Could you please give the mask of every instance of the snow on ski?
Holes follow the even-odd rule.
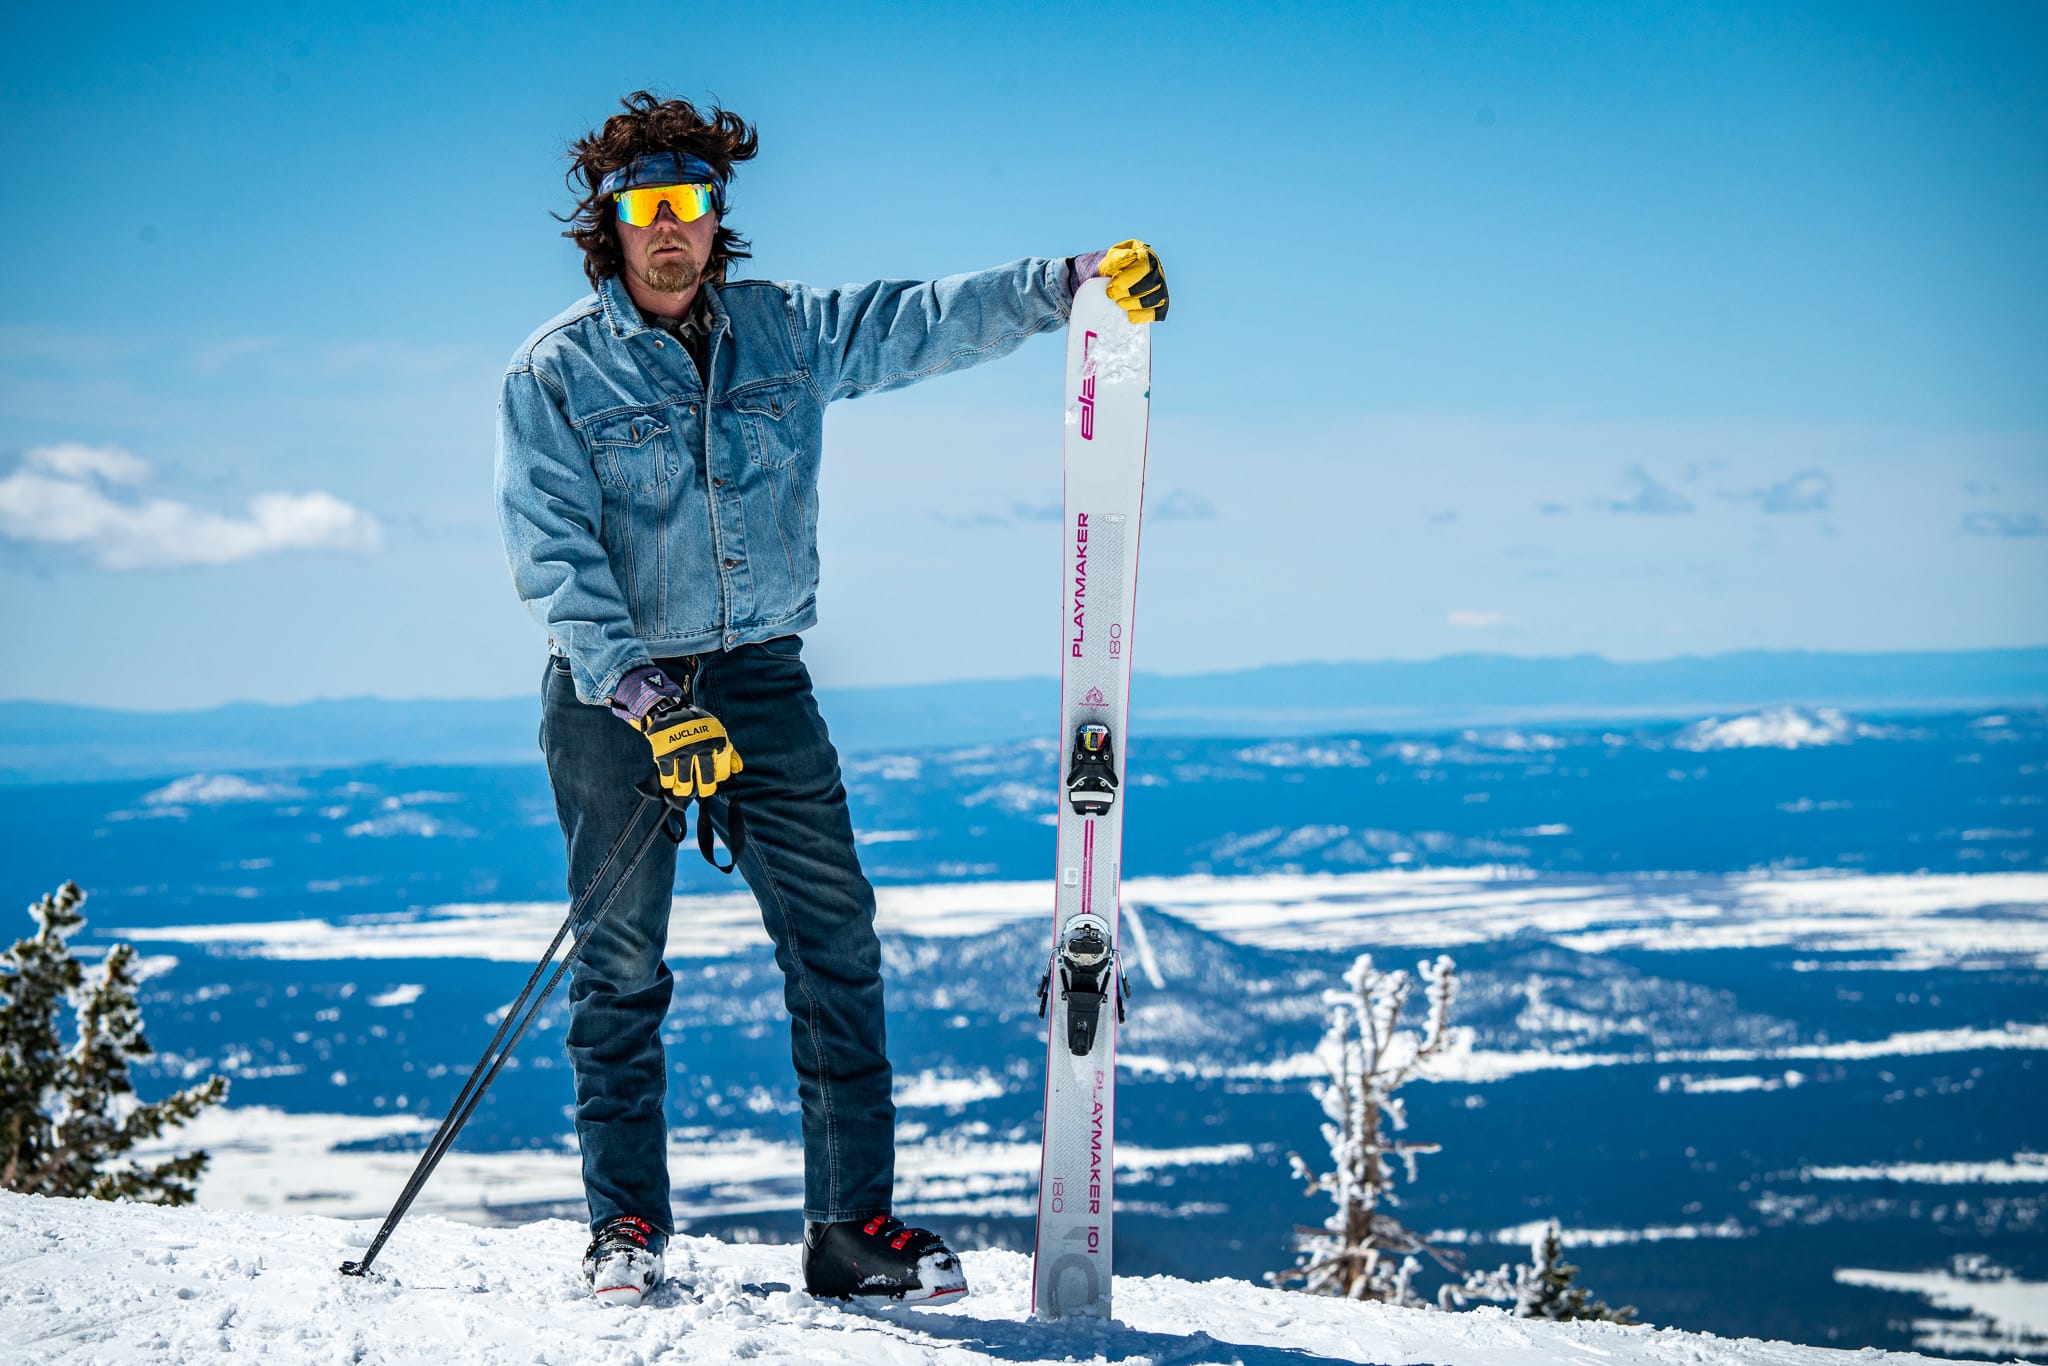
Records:
[[[1033,1313],[1040,1318],[1110,1315],[1116,1023],[1122,1018],[1125,986],[1117,950],[1126,711],[1149,405],[1150,331],[1128,321],[1101,281],[1088,281],[1075,298],[1068,334],[1065,422],[1065,616],[1059,749],[1060,775],[1053,953],[1039,989],[1041,1010],[1049,1022],[1043,1148],[1032,1291]]]

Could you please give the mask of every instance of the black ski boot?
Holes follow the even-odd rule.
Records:
[[[595,1298],[602,1303],[623,1307],[635,1307],[664,1279],[663,1237],[648,1222],[633,1216],[618,1216],[599,1226],[583,1259],[583,1272]]]
[[[868,1219],[825,1224],[807,1223],[802,1259],[806,1291],[817,1298],[875,1299],[903,1303],[957,1298],[966,1295],[968,1289],[958,1257],[932,1231],[908,1227],[891,1216],[878,1216]]]

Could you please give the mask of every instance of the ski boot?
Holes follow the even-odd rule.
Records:
[[[908,1227],[893,1217],[882,1215],[868,1219],[831,1223],[807,1223],[802,1258],[806,1291],[817,1298],[879,1300],[901,1303],[954,1299],[964,1296],[968,1289],[958,1257],[932,1231]]]
[[[649,1222],[633,1216],[618,1216],[599,1225],[583,1258],[582,1269],[595,1299],[604,1304],[622,1307],[636,1307],[664,1278],[663,1247],[666,1239]]]

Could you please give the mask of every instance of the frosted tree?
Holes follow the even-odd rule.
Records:
[[[1580,1268],[1563,1260],[1560,1223],[1548,1220],[1532,1242],[1529,1264],[1512,1267],[1504,1264],[1495,1271],[1469,1273],[1461,1286],[1444,1286],[1439,1294],[1440,1307],[1450,1309],[1477,1299],[1513,1305],[1515,1316],[1559,1321],[1580,1319],[1636,1323],[1634,1307],[1613,1308],[1592,1298],[1589,1290],[1572,1283]]]
[[[83,923],[84,892],[69,882],[30,908],[38,930],[0,956],[0,1188],[33,1194],[133,1199],[171,1205],[188,1204],[209,1156],[200,1150],[153,1165],[114,1165],[138,1144],[152,1140],[224,1098],[228,1083],[221,1075],[148,1105],[137,1101],[129,1073],[131,1064],[154,1053],[143,1033],[133,946],[116,944],[90,979],[66,941]],[[72,1010],[75,1036],[67,1047],[59,1022],[65,1006]]]
[[[1418,979],[1403,970],[1381,971],[1363,954],[1344,975],[1344,990],[1330,992],[1331,1023],[1316,1053],[1330,1068],[1330,1077],[1313,1088],[1327,1118],[1321,1129],[1330,1149],[1332,1169],[1318,1174],[1297,1154],[1289,1154],[1293,1172],[1313,1192],[1328,1193],[1335,1209],[1322,1226],[1296,1230],[1297,1265],[1268,1276],[1270,1284],[1299,1284],[1306,1292],[1415,1306],[1424,1305],[1411,1286],[1424,1252],[1448,1268],[1450,1261],[1388,1211],[1398,1204],[1397,1181],[1415,1182],[1417,1156],[1439,1151],[1439,1145],[1399,1137],[1408,1127],[1404,1104],[1395,1092],[1445,1046],[1456,983],[1454,962],[1447,955],[1417,965],[1428,1004],[1420,1035],[1399,1029]]]

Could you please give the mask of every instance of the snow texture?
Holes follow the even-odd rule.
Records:
[[[2038,1355],[2048,1342],[2048,1285],[2024,1282],[1976,1253],[1955,1257],[1950,1271],[1906,1272],[1843,1268],[1835,1272],[1837,1283],[1917,1295],[1935,1309],[1961,1312],[1965,1318],[1925,1316],[1910,1320],[1917,1346],[1937,1351],[1962,1352],[2017,1359],[2021,1351]]]
[[[144,796],[142,801],[149,806],[183,806],[194,805],[215,806],[233,802],[283,801],[305,797],[305,792],[287,783],[258,783],[237,775],[194,774],[177,780]]]
[[[1688,728],[1674,743],[1680,749],[1703,751],[1749,748],[1795,749],[1848,743],[1857,738],[1877,738],[1886,734],[1882,730],[1857,723],[1832,707],[1812,710],[1785,706],[1730,719],[1710,718]]]
[[[1540,878],[1504,867],[1218,877],[1206,875],[1130,878],[1122,884],[1123,905],[1160,910],[1210,933],[1268,948],[1322,950],[1364,946],[1450,948],[1536,934],[1580,953],[1793,947],[1819,954],[1857,954],[1855,960],[1813,959],[1810,970],[2048,965],[2048,873],[1908,874],[1771,873],[1677,881],[1666,875]],[[115,928],[111,934],[138,943],[218,944],[260,957],[307,960],[471,957],[531,963],[561,923],[565,902],[448,903],[395,916]],[[879,887],[877,926],[884,933],[939,938],[968,937],[1045,915],[1044,883],[981,881]],[[670,960],[721,957],[762,943],[759,908],[748,893],[678,897],[669,940]],[[1004,799],[1000,784],[975,795],[992,804]]]
[[[1102,384],[1124,384],[1148,381],[1150,372],[1149,337],[1142,325],[1123,325],[1120,315],[1101,328],[1089,351],[1090,366]]]
[[[1306,1291],[1400,1305],[1421,1304],[1410,1283],[1420,1264],[1414,1253],[1435,1250],[1387,1210],[1399,1205],[1400,1176],[1417,1181],[1417,1155],[1438,1153],[1439,1144],[1397,1137],[1407,1126],[1405,1103],[1394,1093],[1446,1044],[1450,1006],[1455,996],[1455,966],[1447,955],[1418,964],[1418,973],[1426,988],[1427,1020],[1419,1038],[1399,1029],[1415,982],[1406,971],[1375,969],[1370,955],[1361,955],[1344,975],[1346,990],[1330,992],[1331,1024],[1317,1052],[1330,1068],[1329,1080],[1313,1088],[1329,1120],[1320,1127],[1331,1154],[1332,1171],[1316,1174],[1298,1154],[1290,1154],[1291,1171],[1313,1191],[1329,1193],[1336,1207],[1321,1229],[1299,1235],[1300,1265],[1277,1278],[1281,1284],[1300,1279]]]
[[[198,1183],[198,1203],[215,1210],[288,1211],[348,1218],[379,1216],[408,1179],[434,1122],[411,1115],[292,1114],[263,1106],[209,1108],[188,1124],[136,1150],[138,1157],[159,1161],[197,1147],[214,1156]],[[897,1207],[921,1216],[1028,1216],[1034,1211],[1040,1143],[928,1137],[914,1119],[899,1129]],[[667,1148],[677,1216],[686,1219],[789,1209],[791,1174],[802,1169],[802,1149],[793,1143],[701,1130],[674,1130]],[[581,1206],[583,1195],[580,1161],[572,1141],[559,1146],[498,1151],[450,1150],[420,1198],[416,1210],[490,1222],[502,1207]],[[1231,1142],[1164,1149],[1120,1141],[1114,1150],[1119,1176],[1135,1190],[1189,1168],[1247,1163],[1255,1156],[1248,1145]],[[898,1106],[946,1109],[983,1081],[925,1075],[899,1079]]]
[[[517,1362],[522,1363],[739,1361],[870,1363],[949,1362],[1291,1363],[1350,1362],[1533,1366],[1578,1362],[1615,1366],[1814,1366],[1925,1362],[1931,1358],[1873,1351],[1857,1353],[1612,1324],[1527,1322],[1490,1308],[1452,1315],[1275,1291],[1225,1279],[1198,1285],[1162,1277],[1119,1277],[1116,1320],[1029,1321],[1029,1259],[1018,1252],[966,1252],[971,1297],[942,1309],[846,1310],[801,1293],[796,1248],[682,1237],[669,1245],[666,1280],[640,1309],[609,1309],[591,1300],[578,1270],[587,1232],[569,1220],[487,1230],[416,1215],[398,1230],[367,1280],[341,1277],[338,1265],[363,1253],[374,1223],[0,1195],[0,1359],[45,1362],[200,1362],[237,1356],[274,1366],[345,1361]]]

